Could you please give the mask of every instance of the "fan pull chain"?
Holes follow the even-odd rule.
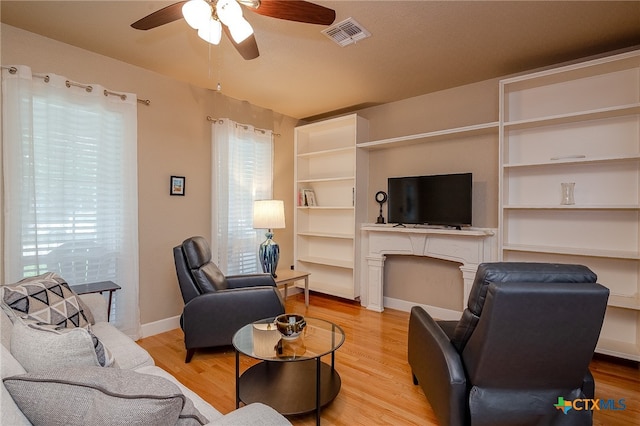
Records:
[[[221,73],[223,59],[222,61],[223,54],[222,51],[222,45],[218,50],[218,57],[217,80],[217,84],[216,88],[217,92],[221,92],[222,91],[221,78],[220,79]]]

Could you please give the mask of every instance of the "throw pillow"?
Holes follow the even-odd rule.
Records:
[[[32,372],[63,367],[80,366],[109,366],[114,363],[112,357],[104,351],[103,347],[96,348],[96,339],[88,330],[81,328],[75,328],[59,330],[49,329],[33,324],[26,323],[18,319],[12,326],[10,350],[12,355],[17,359],[27,372]],[[99,359],[99,353],[103,354]]]
[[[8,306],[21,318],[35,320],[35,321],[67,328],[80,327],[87,327],[90,323],[88,316],[84,312],[86,308],[84,304],[76,294],[72,291],[67,283],[58,275],[54,273],[49,273],[24,279],[15,284],[2,286],[2,301]]]
[[[202,425],[209,422],[181,392],[179,388],[168,380],[160,377],[138,373],[130,370],[106,369],[88,367],[82,368],[58,369],[3,378],[5,386],[17,404],[32,424],[37,425],[116,425]]]
[[[91,325],[94,321],[89,309],[61,277],[54,273],[46,273],[38,276],[26,278],[15,284],[2,286],[2,308],[10,317],[15,324],[17,320],[22,321],[29,327],[59,334],[63,334],[74,328],[80,328],[85,329],[91,340],[100,366],[113,366],[113,358],[109,352],[99,340],[91,331]],[[80,337],[63,339],[56,339],[52,337],[31,332],[27,334],[34,340],[30,343],[20,338],[21,348],[30,348],[20,352],[34,361],[31,365],[35,367],[35,361],[43,361],[43,365],[58,364],[59,359],[45,359],[45,355],[49,353],[64,354],[73,358],[73,350],[72,343],[87,340]],[[95,365],[91,363],[88,364],[81,346],[78,351],[79,365]],[[17,329],[21,337],[26,337],[23,329]],[[53,348],[44,348],[44,344],[55,344]],[[37,349],[37,353],[29,354],[29,349]]]

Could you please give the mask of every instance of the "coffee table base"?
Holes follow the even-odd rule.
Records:
[[[239,379],[239,398],[243,403],[261,402],[270,406],[283,415],[295,415],[317,411],[335,399],[341,387],[341,379],[336,370],[324,362],[317,363],[315,359],[292,362],[271,362],[265,361],[251,367],[242,374]],[[316,405],[316,364],[321,365],[320,372],[320,407]]]

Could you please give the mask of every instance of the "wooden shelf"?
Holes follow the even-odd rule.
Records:
[[[356,208],[353,206],[295,206],[300,210],[353,210]]]
[[[422,133],[403,136],[356,144],[358,148],[375,149],[385,149],[418,143],[422,143],[449,139],[457,137],[467,137],[488,134],[497,133],[498,129],[498,122],[492,122],[474,125]]]
[[[328,233],[316,232],[309,232],[299,231],[296,235],[304,237],[321,238],[325,238],[346,239],[353,239],[355,235],[351,234]]]
[[[543,246],[516,244],[503,244],[502,249],[506,251],[513,251],[537,253],[546,253],[567,255],[584,256],[621,259],[640,260],[640,255],[638,252],[611,250],[605,250],[578,248],[566,247]]]
[[[314,151],[302,153],[298,153],[297,156],[299,158],[304,158],[324,156],[328,156],[345,153],[354,152],[356,147],[351,146],[349,147],[337,148],[333,149]]]
[[[353,299],[353,294],[347,290],[331,281],[327,281],[319,280],[315,279],[310,282],[310,289],[313,291],[331,294],[335,296],[344,298],[349,299]],[[313,277],[314,273],[310,276]]]
[[[619,156],[595,158],[571,158],[568,156],[564,158],[560,158],[555,161],[551,159],[547,162],[521,163],[512,164],[508,163],[503,164],[504,169],[513,168],[530,168],[549,167],[573,165],[577,165],[592,164],[596,165],[606,163],[614,163],[634,161],[640,161],[640,154],[633,154],[635,155],[623,156]]]
[[[639,114],[640,112],[640,103],[603,108],[592,110],[569,113],[552,116],[528,119],[506,122],[503,125],[506,131],[541,127],[562,124],[575,123],[583,121],[593,120]]]
[[[627,296],[610,294],[608,302],[608,305],[613,307],[632,310],[636,311],[640,311],[640,299],[637,294],[632,296]]]
[[[336,182],[341,181],[348,181],[353,180],[356,178],[355,177],[351,175],[349,176],[340,176],[330,177],[318,178],[300,179],[296,181],[296,182],[300,184],[309,183]]]
[[[637,344],[609,339],[601,336],[596,347],[596,352],[603,354],[632,360],[636,361],[640,361],[640,346]]]
[[[515,91],[521,91],[542,86],[549,86],[574,80],[592,77],[607,73],[611,73],[640,67],[640,55],[635,51],[630,51],[613,56],[605,57],[586,62],[579,62],[557,68],[543,70],[528,74],[512,77],[502,80],[502,84],[511,86]]]
[[[503,209],[508,210],[640,210],[640,205],[635,204],[633,205],[579,205],[573,204],[575,205],[507,205],[503,206]]]
[[[353,269],[354,265],[353,261],[326,258],[314,257],[306,257],[300,256],[297,260],[301,262],[308,263],[312,263],[327,266],[336,267],[340,268]]]

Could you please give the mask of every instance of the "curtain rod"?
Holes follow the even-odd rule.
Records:
[[[86,92],[92,92],[93,88],[92,86],[79,83],[68,80],[66,80],[65,84],[67,88],[74,87],[84,88]],[[126,94],[123,94],[111,91],[105,89],[103,92],[104,96],[116,96],[120,97],[123,102],[127,98]],[[2,69],[8,70],[10,74],[16,74],[18,70],[16,67],[1,66]],[[47,75],[37,74],[33,73],[32,75],[36,77],[41,78],[46,82],[49,82],[49,76]],[[150,105],[151,101],[147,99],[137,99],[137,102],[146,105]]]
[[[215,122],[214,123],[219,121],[221,122],[224,120],[220,119],[213,118],[210,116],[206,117],[207,121]],[[236,125],[242,127],[246,130],[249,128],[249,125],[240,123],[236,123]],[[269,130],[262,129],[254,127],[254,131],[262,132],[263,134]],[[281,134],[277,133],[276,133],[272,131],[272,135],[277,137],[281,136]]]

